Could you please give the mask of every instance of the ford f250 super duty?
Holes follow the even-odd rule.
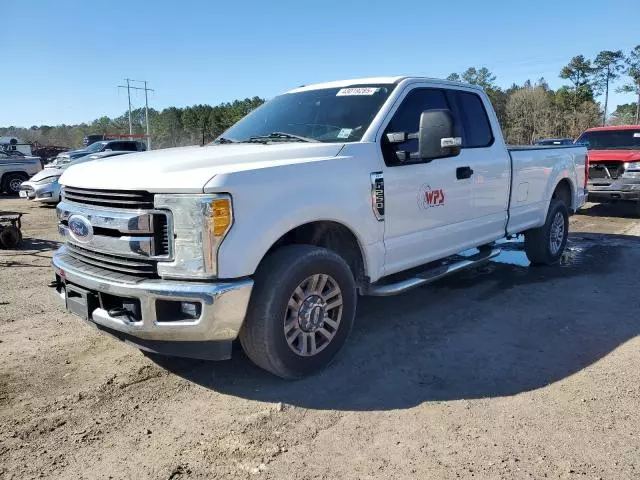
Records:
[[[354,322],[358,294],[383,296],[400,293],[497,256],[497,240],[524,232],[526,253],[533,264],[552,264],[560,258],[567,240],[569,215],[585,203],[586,149],[582,146],[506,148],[492,104],[480,88],[448,81],[402,77],[344,81],[301,87],[280,95],[258,108],[206,146],[168,149],[98,160],[71,167],[62,174],[63,197],[57,208],[64,245],[53,256],[54,286],[69,311],[80,316],[99,329],[144,350],[164,354],[209,359],[229,359],[236,337],[254,363],[283,378],[297,378],[325,366],[344,344]]]

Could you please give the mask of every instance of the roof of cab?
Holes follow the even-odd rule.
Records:
[[[600,131],[604,131],[627,130],[636,130],[640,129],[640,125],[621,125],[617,126],[613,126],[597,127],[590,128],[585,131],[587,132]]]
[[[356,85],[373,85],[396,84],[406,80],[417,81],[428,83],[447,84],[454,86],[462,86],[482,90],[482,88],[478,86],[465,83],[447,80],[424,77],[412,76],[392,76],[387,77],[370,77],[366,78],[342,80],[306,85],[300,86],[285,93],[294,93],[298,92],[331,88],[344,88]]]

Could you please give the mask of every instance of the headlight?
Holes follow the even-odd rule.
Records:
[[[635,161],[637,162],[632,162],[627,164],[626,167],[626,171],[640,171],[640,161]]]
[[[52,183],[56,181],[60,178],[60,175],[56,175],[58,176],[52,176],[46,177],[42,179],[35,182],[36,183],[40,185],[48,184]]]
[[[231,227],[233,222],[232,202],[230,195],[220,194],[196,195],[187,194],[163,195],[155,195],[155,208],[171,210],[173,220],[173,231],[168,233],[174,235],[173,262],[158,262],[158,274],[164,277],[183,278],[214,278],[217,274],[217,256],[220,245]]]

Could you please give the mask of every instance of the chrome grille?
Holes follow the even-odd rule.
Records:
[[[160,256],[165,256],[169,255],[169,237],[167,217],[166,215],[154,215],[153,219],[154,223],[154,247],[155,255]]]
[[[135,209],[152,209],[154,206],[154,199],[152,193],[141,191],[121,191],[109,190],[87,189],[72,187],[64,187],[63,192],[63,198],[67,201],[79,204],[112,208]]]
[[[159,261],[170,261],[173,257],[172,230],[172,217],[171,212],[154,208],[153,195],[146,192],[132,192],[93,190],[71,187],[65,187],[62,201],[57,206],[60,233],[66,239],[65,256],[68,262],[81,271],[100,277],[128,282],[136,282],[148,279],[159,278],[157,265]],[[74,216],[78,217],[78,222],[90,225],[87,236],[79,238],[70,221]]]
[[[80,262],[97,268],[106,273],[100,276],[113,277],[113,274],[120,274],[137,279],[157,278],[156,262],[152,260],[148,260],[141,258],[133,258],[99,252],[68,243],[66,244],[67,254],[72,258]]]

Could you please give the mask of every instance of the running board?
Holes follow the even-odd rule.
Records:
[[[365,294],[369,296],[390,296],[402,293],[414,288],[430,283],[446,276],[456,273],[469,268],[478,266],[501,254],[501,248],[489,248],[491,249],[482,250],[478,253],[455,263],[439,266],[422,272],[412,277],[395,283],[385,284],[374,284],[369,287]]]

